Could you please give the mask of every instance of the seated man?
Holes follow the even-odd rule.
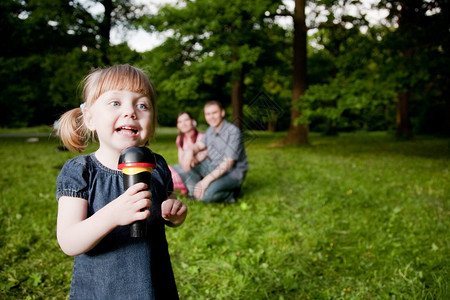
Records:
[[[186,173],[180,174],[189,192],[189,195],[199,200],[207,203],[216,202],[223,202],[232,203],[236,201],[236,193],[242,184],[248,168],[246,155],[240,130],[234,125],[225,120],[225,111],[219,102],[215,101],[210,101],[204,106],[204,110],[206,122],[210,125],[204,136],[198,141],[194,145],[185,155],[185,160],[182,167]],[[196,161],[195,155],[206,148],[208,154],[207,158],[200,162]]]

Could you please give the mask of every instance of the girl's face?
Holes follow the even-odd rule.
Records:
[[[96,131],[100,145],[101,150],[113,151],[118,153],[127,148],[135,146],[144,146],[147,142],[149,138],[151,123],[151,119],[153,116],[153,109],[149,98],[140,94],[124,90],[112,90],[102,94],[94,103],[91,107],[87,108],[85,115],[86,125],[91,131]]]
[[[185,114],[180,115],[177,120],[177,127],[180,132],[181,133],[185,134],[193,130],[194,128],[194,123],[193,125],[194,120],[190,118],[188,114],[184,113]]]

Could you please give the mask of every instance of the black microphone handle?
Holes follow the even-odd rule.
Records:
[[[144,171],[140,173],[132,175],[123,174],[123,181],[124,189],[126,190],[133,185],[137,183],[143,182],[147,184],[147,189],[144,189],[149,191],[151,190],[152,176],[151,172]],[[146,220],[140,220],[130,224],[130,237],[145,237],[147,234],[147,227]]]

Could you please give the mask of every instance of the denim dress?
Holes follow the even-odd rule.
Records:
[[[161,215],[161,204],[173,190],[171,175],[166,162],[162,156],[156,154],[157,169],[153,170],[151,215],[147,220],[147,238],[131,238],[129,226],[119,226],[106,236],[91,250],[74,258],[73,272],[70,293],[70,299],[122,299],[179,299],[169,255],[165,232],[165,222]],[[104,206],[124,193],[122,176],[122,172],[110,169],[103,165],[95,158],[94,154],[90,154],[71,159],[65,163],[57,179],[57,189],[56,194],[57,200],[62,196],[82,198],[88,200],[88,218]]]

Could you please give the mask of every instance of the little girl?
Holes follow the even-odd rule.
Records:
[[[145,146],[154,133],[156,122],[156,102],[154,90],[149,80],[142,71],[129,65],[120,65],[102,69],[97,69],[87,76],[84,81],[83,94],[84,102],[81,106],[64,114],[59,121],[58,135],[69,150],[81,152],[87,146],[90,136],[94,134],[99,143],[99,149],[94,153],[77,157],[66,162],[57,179],[57,189],[56,194],[58,201],[57,236],[60,247],[68,255],[75,256],[70,295],[71,299],[179,299],[171,265],[165,233],[165,225],[176,227],[183,223],[187,214],[187,207],[177,199],[173,192],[171,175],[166,162],[162,156],[155,154],[157,167],[153,171],[151,192],[147,191],[145,183],[137,183],[124,191],[121,171],[117,167],[120,154],[124,149],[135,146]],[[144,238],[131,238],[128,225],[134,221],[146,219],[148,236]]]

